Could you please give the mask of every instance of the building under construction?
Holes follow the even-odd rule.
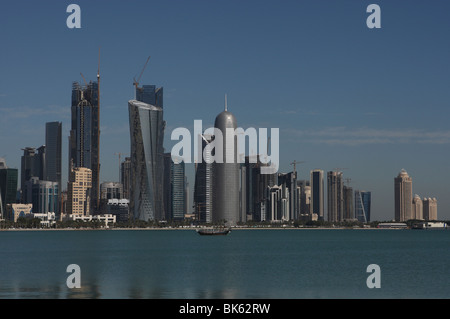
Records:
[[[98,72],[96,82],[91,81],[87,83],[83,76],[84,83],[73,82],[72,89],[71,120],[71,129],[69,139],[69,177],[72,168],[83,167],[91,169],[92,173],[91,206],[91,212],[97,212],[99,205],[99,187],[100,165],[99,157],[100,145],[100,110],[99,87],[100,77]]]

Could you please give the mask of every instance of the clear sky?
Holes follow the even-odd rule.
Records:
[[[216,1],[191,0],[141,1],[18,1],[0,3],[0,157],[5,157],[8,166],[20,168],[21,147],[37,147],[45,143],[45,122],[63,121],[63,182],[67,181],[68,144],[72,81],[82,81],[80,71],[88,81],[96,78],[99,46],[101,51],[101,181],[117,181],[119,177],[118,153],[130,154],[127,101],[133,98],[133,78],[138,76],[148,56],[150,60],[140,82],[164,87],[164,117],[167,123],[165,148],[169,152],[174,142],[170,141],[170,134],[175,127],[192,128],[194,119],[203,119],[204,129],[213,125],[215,116],[223,110],[224,94],[228,94],[228,108],[236,117],[240,127],[280,128],[280,172],[292,171],[291,161],[305,161],[297,166],[299,179],[307,179],[311,169],[319,168],[326,171],[341,167],[352,188],[372,191],[372,220],[389,220],[394,218],[394,178],[403,167],[413,179],[413,193],[438,198],[438,219],[450,219],[449,170],[450,127],[449,123],[450,79],[450,3],[446,1],[315,0],[301,1],[228,0]],[[68,29],[66,8],[71,2],[81,6],[81,29]],[[381,7],[381,29],[368,29],[366,8],[373,2]],[[193,193],[193,166],[188,164],[187,173]]]

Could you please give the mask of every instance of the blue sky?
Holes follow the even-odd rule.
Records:
[[[203,119],[204,128],[210,127],[223,108],[224,93],[228,94],[228,108],[237,118],[239,127],[280,127],[280,172],[290,171],[292,160],[305,161],[296,167],[302,180],[308,178],[310,170],[317,168],[327,171],[340,167],[354,188],[372,191],[372,220],[394,219],[394,178],[403,167],[413,177],[413,193],[438,198],[438,218],[450,219],[450,200],[448,194],[450,130],[449,123],[450,80],[449,3],[442,1],[284,1],[207,1],[195,0],[171,1],[18,1],[1,3],[0,21],[0,157],[6,157],[8,166],[20,168],[21,147],[38,147],[44,143],[45,121],[63,121],[63,182],[67,181],[67,142],[70,126],[71,81],[82,81],[80,71],[88,81],[96,78],[99,46],[101,50],[101,181],[118,180],[118,153],[129,154],[128,100],[133,98],[133,77],[138,76],[148,56],[150,60],[140,82],[164,87],[164,116],[167,123],[165,148],[169,151],[175,142],[170,141],[170,132],[177,127],[192,128],[194,119]],[[68,29],[66,8],[71,2],[81,6],[81,29]],[[368,29],[366,7],[374,2],[381,7],[381,29]],[[193,167],[189,165],[187,174],[193,191]]]

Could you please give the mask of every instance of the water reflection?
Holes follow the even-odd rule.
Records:
[[[0,233],[0,298],[101,299],[174,299],[307,298],[365,298],[397,296],[430,297],[431,290],[436,297],[449,295],[448,281],[450,268],[442,266],[450,263],[448,248],[450,241],[448,233],[435,233],[411,232],[393,233],[342,231],[315,232],[300,231],[236,231],[227,236],[206,237],[187,231],[163,231],[59,232]],[[366,276],[365,269],[369,257],[381,265],[384,272],[383,289],[369,292],[365,285]],[[65,271],[69,264],[78,264],[81,270],[81,288],[69,289],[65,283],[70,274]],[[405,241],[414,242],[412,253],[398,255],[404,250],[395,238],[385,239],[389,236],[406,236]],[[417,272],[417,269],[432,269],[432,277],[429,272]],[[332,249],[338,239],[341,249]],[[416,289],[409,289],[414,284]]]

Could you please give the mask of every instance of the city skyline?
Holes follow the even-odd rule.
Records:
[[[350,178],[353,189],[364,189],[372,193],[371,220],[394,220],[394,191],[392,180],[403,167],[414,177],[414,192],[423,197],[435,197],[439,200],[438,219],[450,219],[450,201],[446,195],[446,162],[450,133],[446,120],[450,69],[446,57],[450,51],[441,34],[450,27],[444,13],[449,9],[448,3],[431,6],[411,1],[406,13],[401,5],[379,0],[383,21],[382,30],[369,30],[365,25],[367,3],[345,1],[321,3],[285,1],[282,6],[263,1],[236,5],[232,0],[218,5],[205,2],[148,5],[143,2],[125,6],[113,1],[109,5],[122,9],[107,15],[103,5],[80,1],[83,22],[81,30],[69,30],[65,25],[65,4],[28,4],[37,14],[22,13],[20,2],[7,4],[0,15],[3,27],[0,34],[6,49],[0,53],[2,84],[0,94],[0,158],[5,155],[8,167],[20,168],[21,148],[41,146],[45,138],[45,122],[62,121],[62,189],[67,183],[67,140],[70,128],[70,86],[73,81],[80,81],[79,72],[94,80],[97,69],[97,52],[101,46],[102,99],[100,181],[118,181],[117,152],[130,155],[127,101],[134,97],[132,80],[140,71],[147,56],[152,55],[141,82],[158,84],[165,88],[165,118],[168,132],[177,127],[189,127],[195,118],[211,123],[222,107],[223,94],[228,93],[231,109],[242,127],[280,127],[280,173],[292,172],[292,160],[304,161],[297,169],[297,179],[308,179],[312,169],[328,172],[339,166],[347,167],[343,175]],[[154,39],[130,51],[125,44],[137,41],[146,31],[152,31]],[[149,10],[156,10],[155,22],[146,29],[141,22]],[[45,45],[32,59],[26,48],[39,40]],[[189,181],[193,185],[193,165],[185,165]],[[165,134],[164,149],[171,150],[170,134]],[[36,87],[37,81],[52,83],[51,87]],[[133,17],[131,26],[126,28],[123,17]],[[82,52],[76,49],[81,41],[87,45]],[[31,24],[41,25],[36,30],[29,28]]]

